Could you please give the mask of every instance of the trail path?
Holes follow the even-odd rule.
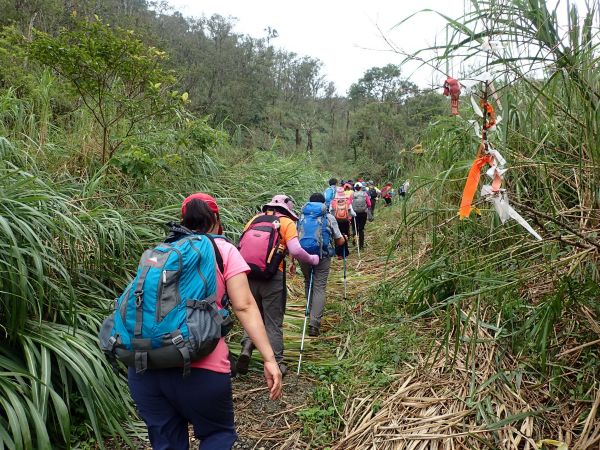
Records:
[[[338,333],[340,322],[346,318],[360,316],[364,303],[369,301],[369,293],[385,278],[394,276],[398,267],[389,267],[386,273],[387,245],[395,227],[390,214],[383,214],[386,218],[367,224],[366,247],[359,260],[355,247],[350,247],[351,254],[347,261],[347,295],[344,301],[343,262],[334,257],[328,282],[326,307],[321,328],[321,335],[316,338],[306,337],[300,376],[296,375],[306,300],[304,293],[304,278],[299,269],[296,275],[288,278],[288,300],[284,325],[285,357],[289,372],[284,381],[284,398],[279,402],[269,402],[264,386],[260,363],[255,358],[253,367],[257,370],[244,377],[237,377],[233,383],[237,427],[240,438],[234,449],[286,449],[317,448],[309,442],[305,442],[302,433],[302,425],[298,417],[298,412],[310,406],[314,389],[318,381],[307,370],[307,365],[333,365],[345,357],[349,351],[350,337],[348,333]]]
[[[397,304],[405,301],[396,292],[401,286],[391,285],[391,292],[378,293],[378,289],[386,279],[396,279],[406,271],[419,265],[429,248],[417,231],[401,237],[401,245],[392,245],[393,236],[401,219],[401,209],[396,205],[377,214],[376,221],[367,226],[367,246],[360,261],[355,253],[348,260],[348,300],[343,300],[342,264],[337,260],[332,263],[322,337],[308,338],[303,359],[305,366],[298,378],[295,374],[305,302],[301,274],[290,280],[290,295],[285,323],[286,355],[292,373],[285,380],[285,398],[279,403],[268,402],[264,391],[252,391],[263,387],[262,376],[257,372],[246,378],[234,381],[236,413],[240,438],[237,449],[298,449],[459,450],[466,449],[535,450],[541,440],[564,442],[569,450],[600,449],[600,389],[589,393],[592,400],[574,400],[572,395],[561,398],[554,386],[555,380],[538,377],[527,361],[512,355],[503,340],[497,339],[500,316],[474,299],[465,299],[454,313],[424,316],[416,321]],[[327,444],[312,442],[313,429],[303,429],[297,413],[304,410],[314,413],[320,407],[315,401],[315,392],[331,396],[334,414],[339,421],[330,431]],[[341,386],[334,381],[318,379],[307,370],[309,365],[326,367],[346,362],[359,374],[353,383]],[[388,345],[384,358],[398,360],[391,368],[374,360],[381,357],[381,347]],[[460,341],[454,342],[455,332],[443,333],[449,325],[459,328]],[[318,418],[303,425],[319,428]],[[402,340],[402,334],[413,336],[414,340]]]
[[[284,380],[284,398],[276,403],[268,400],[261,365],[256,354],[249,375],[236,377],[233,382],[236,423],[239,439],[234,448],[239,450],[298,449],[459,450],[466,449],[535,450],[540,439],[554,439],[565,442],[570,450],[599,449],[600,437],[600,391],[590,392],[591,402],[558,397],[551,381],[537,378],[526,362],[512,355],[496,336],[499,317],[470,298],[461,303],[457,318],[450,315],[429,315],[415,321],[403,310],[404,298],[398,293],[401,286],[389,283],[383,292],[378,291],[387,280],[396,280],[406,271],[418,266],[429,249],[417,232],[403,235],[399,246],[392,243],[401,217],[401,208],[397,205],[377,214],[375,222],[367,224],[366,247],[360,260],[354,250],[348,261],[347,300],[343,298],[342,262],[334,259],[330,274],[325,312],[319,338],[306,338],[301,374],[296,375],[305,305],[303,277],[300,272],[288,279],[289,295],[284,327],[286,361],[290,372]],[[328,368],[350,367],[353,373],[341,383],[322,375]],[[460,323],[459,343],[443,331],[449,323]],[[231,336],[231,349],[237,353],[240,331]],[[312,415],[312,420],[300,420],[299,414]],[[191,436],[192,449],[199,445]]]

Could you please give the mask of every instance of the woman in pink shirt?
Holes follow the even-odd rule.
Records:
[[[229,349],[222,337],[214,351],[205,357],[192,362],[190,376],[182,378],[181,368],[148,370],[139,374],[130,367],[128,378],[130,390],[139,412],[147,425],[150,440],[154,450],[185,450],[189,449],[188,424],[193,424],[195,436],[200,440],[202,450],[215,450],[230,449],[238,437],[235,431],[230,374]],[[217,298],[221,299],[227,294],[235,313],[243,327],[264,359],[264,373],[272,400],[281,397],[282,377],[269,341],[256,303],[251,293],[246,275],[250,269],[235,247],[221,236],[222,232],[218,206],[214,198],[206,194],[198,193],[186,198],[182,205],[182,227],[174,227],[165,242],[174,242],[188,234],[191,230],[196,233],[213,235],[215,243],[223,261],[223,273],[217,268]],[[220,309],[224,307],[219,299],[217,304]]]

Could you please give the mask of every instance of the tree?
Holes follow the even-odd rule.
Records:
[[[386,102],[400,102],[417,92],[417,86],[405,79],[401,78],[401,72],[398,66],[390,64],[381,68],[374,67],[366,71],[362,78],[351,86],[349,92],[349,98],[355,102],[373,101]]]
[[[181,94],[171,89],[175,82],[174,76],[162,66],[167,54],[154,47],[147,46],[138,39],[133,31],[116,28],[102,22],[97,17],[91,21],[75,20],[72,29],[62,29],[56,37],[38,31],[30,47],[30,55],[43,64],[49,66],[70,82],[100,127],[102,146],[101,160],[104,164],[123,143],[125,139],[137,133],[143,133],[145,124],[160,118],[171,118],[187,99],[187,93]]]

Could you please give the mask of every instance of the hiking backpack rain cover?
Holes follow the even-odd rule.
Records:
[[[367,203],[366,199],[367,193],[361,190],[353,193],[353,197],[352,204],[353,210],[357,213],[363,213],[367,212],[368,206],[367,208]]]
[[[239,251],[251,270],[248,277],[252,279],[263,280],[269,280],[277,273],[280,264],[285,256],[285,252],[284,248],[281,244],[281,239],[279,231],[280,225],[280,221],[279,216],[272,214],[261,214],[253,219],[248,227],[241,236],[238,247]]]
[[[226,309],[217,309],[217,266],[222,267],[222,260],[212,236],[191,233],[172,243],[163,243],[143,253],[135,277],[115,303],[115,311],[104,321],[99,334],[100,346],[115,367],[115,358],[140,372],[150,369],[182,367],[184,376],[188,374],[191,362],[211,353],[227,330],[231,318]],[[221,303],[222,308],[227,307],[225,297]]]
[[[348,221],[350,216],[349,211],[349,206],[346,198],[334,198],[332,202],[332,206],[334,214],[335,220],[344,220]]]
[[[302,209],[302,213],[298,223],[298,234],[301,247],[308,253],[313,255],[317,255],[321,258],[328,256],[332,256],[336,253],[332,243],[331,232],[329,228],[326,205],[320,202],[308,202]]]

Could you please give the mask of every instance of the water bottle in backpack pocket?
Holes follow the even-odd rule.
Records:
[[[316,202],[308,202],[302,209],[302,213],[297,225],[299,241],[302,248],[308,253],[313,255],[317,255],[321,258],[335,255],[335,249],[332,242],[331,231],[328,222],[326,207],[324,203]]]
[[[140,372],[150,369],[184,367],[184,376],[189,373],[190,363],[212,352],[232,322],[227,309],[227,299],[222,298],[220,307],[217,302],[217,267],[222,270],[222,260],[212,236],[191,234],[173,243],[163,243],[143,253],[135,277],[115,303],[115,310],[103,323],[99,336],[101,348],[113,363],[118,360]]]

